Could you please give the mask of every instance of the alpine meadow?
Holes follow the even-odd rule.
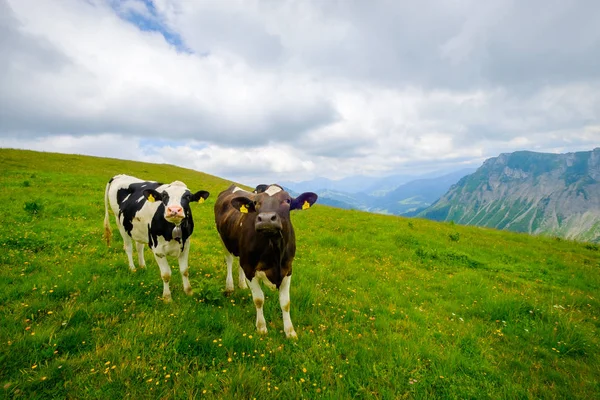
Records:
[[[0,200],[6,205],[0,217],[0,398],[138,399],[143,398],[178,399],[213,398],[235,399],[358,398],[389,399],[405,398],[484,399],[600,398],[600,247],[596,244],[431,221],[332,208],[318,203],[306,211],[292,212],[297,248],[291,292],[291,316],[298,336],[297,341],[285,339],[277,293],[265,287],[264,313],[269,333],[258,336],[255,325],[256,312],[249,289],[238,289],[226,296],[224,250],[215,227],[213,207],[218,194],[232,182],[179,167],[95,157],[0,149]],[[171,281],[172,303],[163,302],[160,271],[149,249],[145,249],[147,266],[130,273],[122,241],[111,213],[113,240],[109,248],[103,239],[104,191],[109,178],[121,173],[164,182],[182,180],[192,191],[207,190],[211,196],[202,204],[191,204],[195,226],[189,257],[192,296],[185,295],[176,260],[168,259],[173,271]]]

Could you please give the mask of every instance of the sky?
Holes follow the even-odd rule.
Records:
[[[595,0],[418,0],[219,0],[0,0],[0,147],[72,153],[178,165],[247,184],[356,176],[415,175],[477,167],[486,159],[507,152],[522,150],[559,153],[591,150],[600,144],[600,2]]]

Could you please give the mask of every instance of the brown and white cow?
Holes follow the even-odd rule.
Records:
[[[233,257],[239,257],[239,286],[246,289],[246,280],[250,287],[257,313],[256,326],[259,333],[266,334],[267,328],[263,312],[264,296],[259,281],[270,287],[279,289],[279,298],[283,316],[283,328],[288,339],[297,337],[290,316],[290,297],[289,292],[292,273],[292,265],[296,250],[295,235],[290,216],[290,210],[304,210],[316,202],[318,196],[314,193],[306,192],[293,199],[280,185],[259,185],[253,193],[232,185],[226,190],[220,193],[214,206],[216,226],[227,252],[226,259],[227,267],[226,292],[234,291],[232,272]]]
[[[203,202],[210,194],[206,191],[199,191],[192,194],[183,182],[177,181],[167,184],[151,181],[144,181],[128,175],[117,175],[108,181],[105,192],[105,217],[104,224],[106,241],[109,246],[112,234],[110,229],[108,207],[113,211],[119,231],[122,236],[131,271],[136,271],[133,259],[133,242],[135,242],[140,267],[145,267],[144,247],[147,243],[153,252],[160,269],[163,282],[163,300],[171,301],[169,283],[172,271],[165,256],[177,257],[185,293],[191,295],[192,291],[188,276],[188,257],[190,246],[189,237],[193,234],[194,224],[190,206],[190,202]]]

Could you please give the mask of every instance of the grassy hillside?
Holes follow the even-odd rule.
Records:
[[[176,167],[88,157],[0,149],[1,214],[0,249],[0,397],[9,398],[301,398],[600,398],[599,314],[600,310],[600,251],[597,245],[420,220],[341,210],[318,205],[292,215],[299,243],[291,292],[293,321],[299,340],[286,341],[276,293],[265,288],[268,335],[260,338],[254,328],[255,310],[248,290],[236,290],[231,297],[224,296],[225,266],[212,214],[215,197],[229,183],[214,177]],[[150,250],[146,254],[148,267],[130,274],[120,238],[112,220],[115,241],[109,249],[102,240],[103,192],[107,180],[118,172],[161,181],[184,180],[192,190],[206,189],[212,193],[206,203],[192,205],[196,226],[190,256],[193,297],[185,297],[177,270],[171,279],[172,304],[161,302],[162,283]]]

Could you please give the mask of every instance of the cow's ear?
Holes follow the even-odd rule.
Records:
[[[209,196],[209,192],[202,190],[197,192],[192,195],[190,201],[195,202],[203,203],[205,199],[207,199]]]
[[[265,184],[261,184],[255,187],[257,188],[254,189],[254,193],[258,194],[261,193],[262,193],[270,186]]]
[[[256,211],[254,202],[252,199],[245,197],[237,197],[231,200],[231,204],[234,208],[243,213],[249,213],[254,212]]]
[[[290,206],[290,210],[303,210],[308,208],[314,204],[318,200],[318,195],[314,193],[310,192],[306,192],[293,199]]]
[[[143,193],[144,197],[150,202],[158,201],[162,201],[162,196],[160,193],[153,189],[147,189],[143,191]]]

